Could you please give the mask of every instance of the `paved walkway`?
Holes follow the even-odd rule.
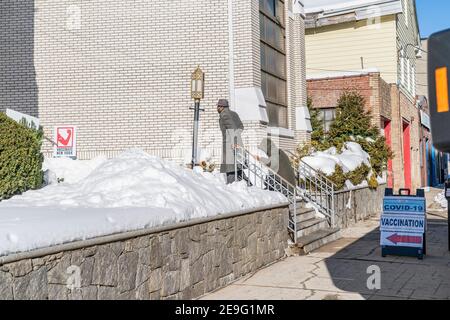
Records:
[[[434,212],[429,216],[428,243],[428,255],[421,261],[415,258],[389,256],[382,259],[379,244],[379,219],[375,218],[343,231],[343,238],[327,245],[306,256],[289,257],[211,294],[207,295],[202,299],[273,299],[277,300],[288,299],[314,299],[318,300],[329,299],[335,300],[356,299],[450,299],[450,254],[447,247],[447,221],[445,212]],[[381,273],[381,290],[370,290],[367,286],[367,280],[371,274],[366,273],[369,266],[379,266]]]

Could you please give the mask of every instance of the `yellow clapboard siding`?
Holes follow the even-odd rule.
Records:
[[[307,75],[312,76],[326,72],[326,71],[315,69],[338,70],[361,70],[361,57],[364,57],[364,68],[375,68],[379,69],[383,78],[389,83],[397,83],[397,59],[396,28],[395,15],[381,18],[378,24],[374,25],[367,24],[367,21],[363,21],[344,23],[308,30],[306,36],[306,53]]]

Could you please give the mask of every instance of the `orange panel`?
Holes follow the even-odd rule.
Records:
[[[436,85],[437,105],[437,111],[440,113],[445,112],[449,112],[449,103],[448,84],[447,67],[444,67],[436,69],[435,73],[436,79]]]

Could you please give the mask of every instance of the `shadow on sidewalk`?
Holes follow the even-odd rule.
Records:
[[[450,299],[450,253],[447,247],[447,220],[434,218],[429,218],[428,222],[427,243],[427,254],[422,261],[412,257],[388,256],[384,258],[381,256],[380,233],[378,228],[360,238],[343,238],[327,245],[316,251],[315,253],[335,253],[325,259],[325,263],[334,285],[339,289],[344,291],[358,293],[367,299]],[[370,286],[376,284],[372,275],[377,268],[380,272],[380,289],[374,289]]]

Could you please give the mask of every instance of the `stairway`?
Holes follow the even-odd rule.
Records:
[[[280,176],[270,168],[263,164],[251,155],[249,151],[241,147],[235,147],[235,173],[237,178],[242,179],[245,171],[245,176],[252,182],[253,186],[264,188],[268,186],[270,190],[277,190],[286,196],[290,204],[288,230],[294,243],[295,251],[306,254],[330,242],[340,238],[340,233],[339,228],[336,228],[334,201],[334,185],[328,178],[305,163],[301,162],[299,171],[296,170],[297,181],[298,185],[293,185]],[[237,170],[238,167],[242,168],[242,172]],[[310,204],[307,208],[306,204]],[[325,217],[318,217],[322,215]]]
[[[314,208],[307,208],[306,203],[302,199],[297,202],[296,218],[297,224],[297,241],[296,245],[301,254],[307,254],[330,242],[334,241],[340,238],[340,229],[331,227],[325,218],[318,217]],[[290,205],[290,213],[294,215],[293,209],[293,205]]]

